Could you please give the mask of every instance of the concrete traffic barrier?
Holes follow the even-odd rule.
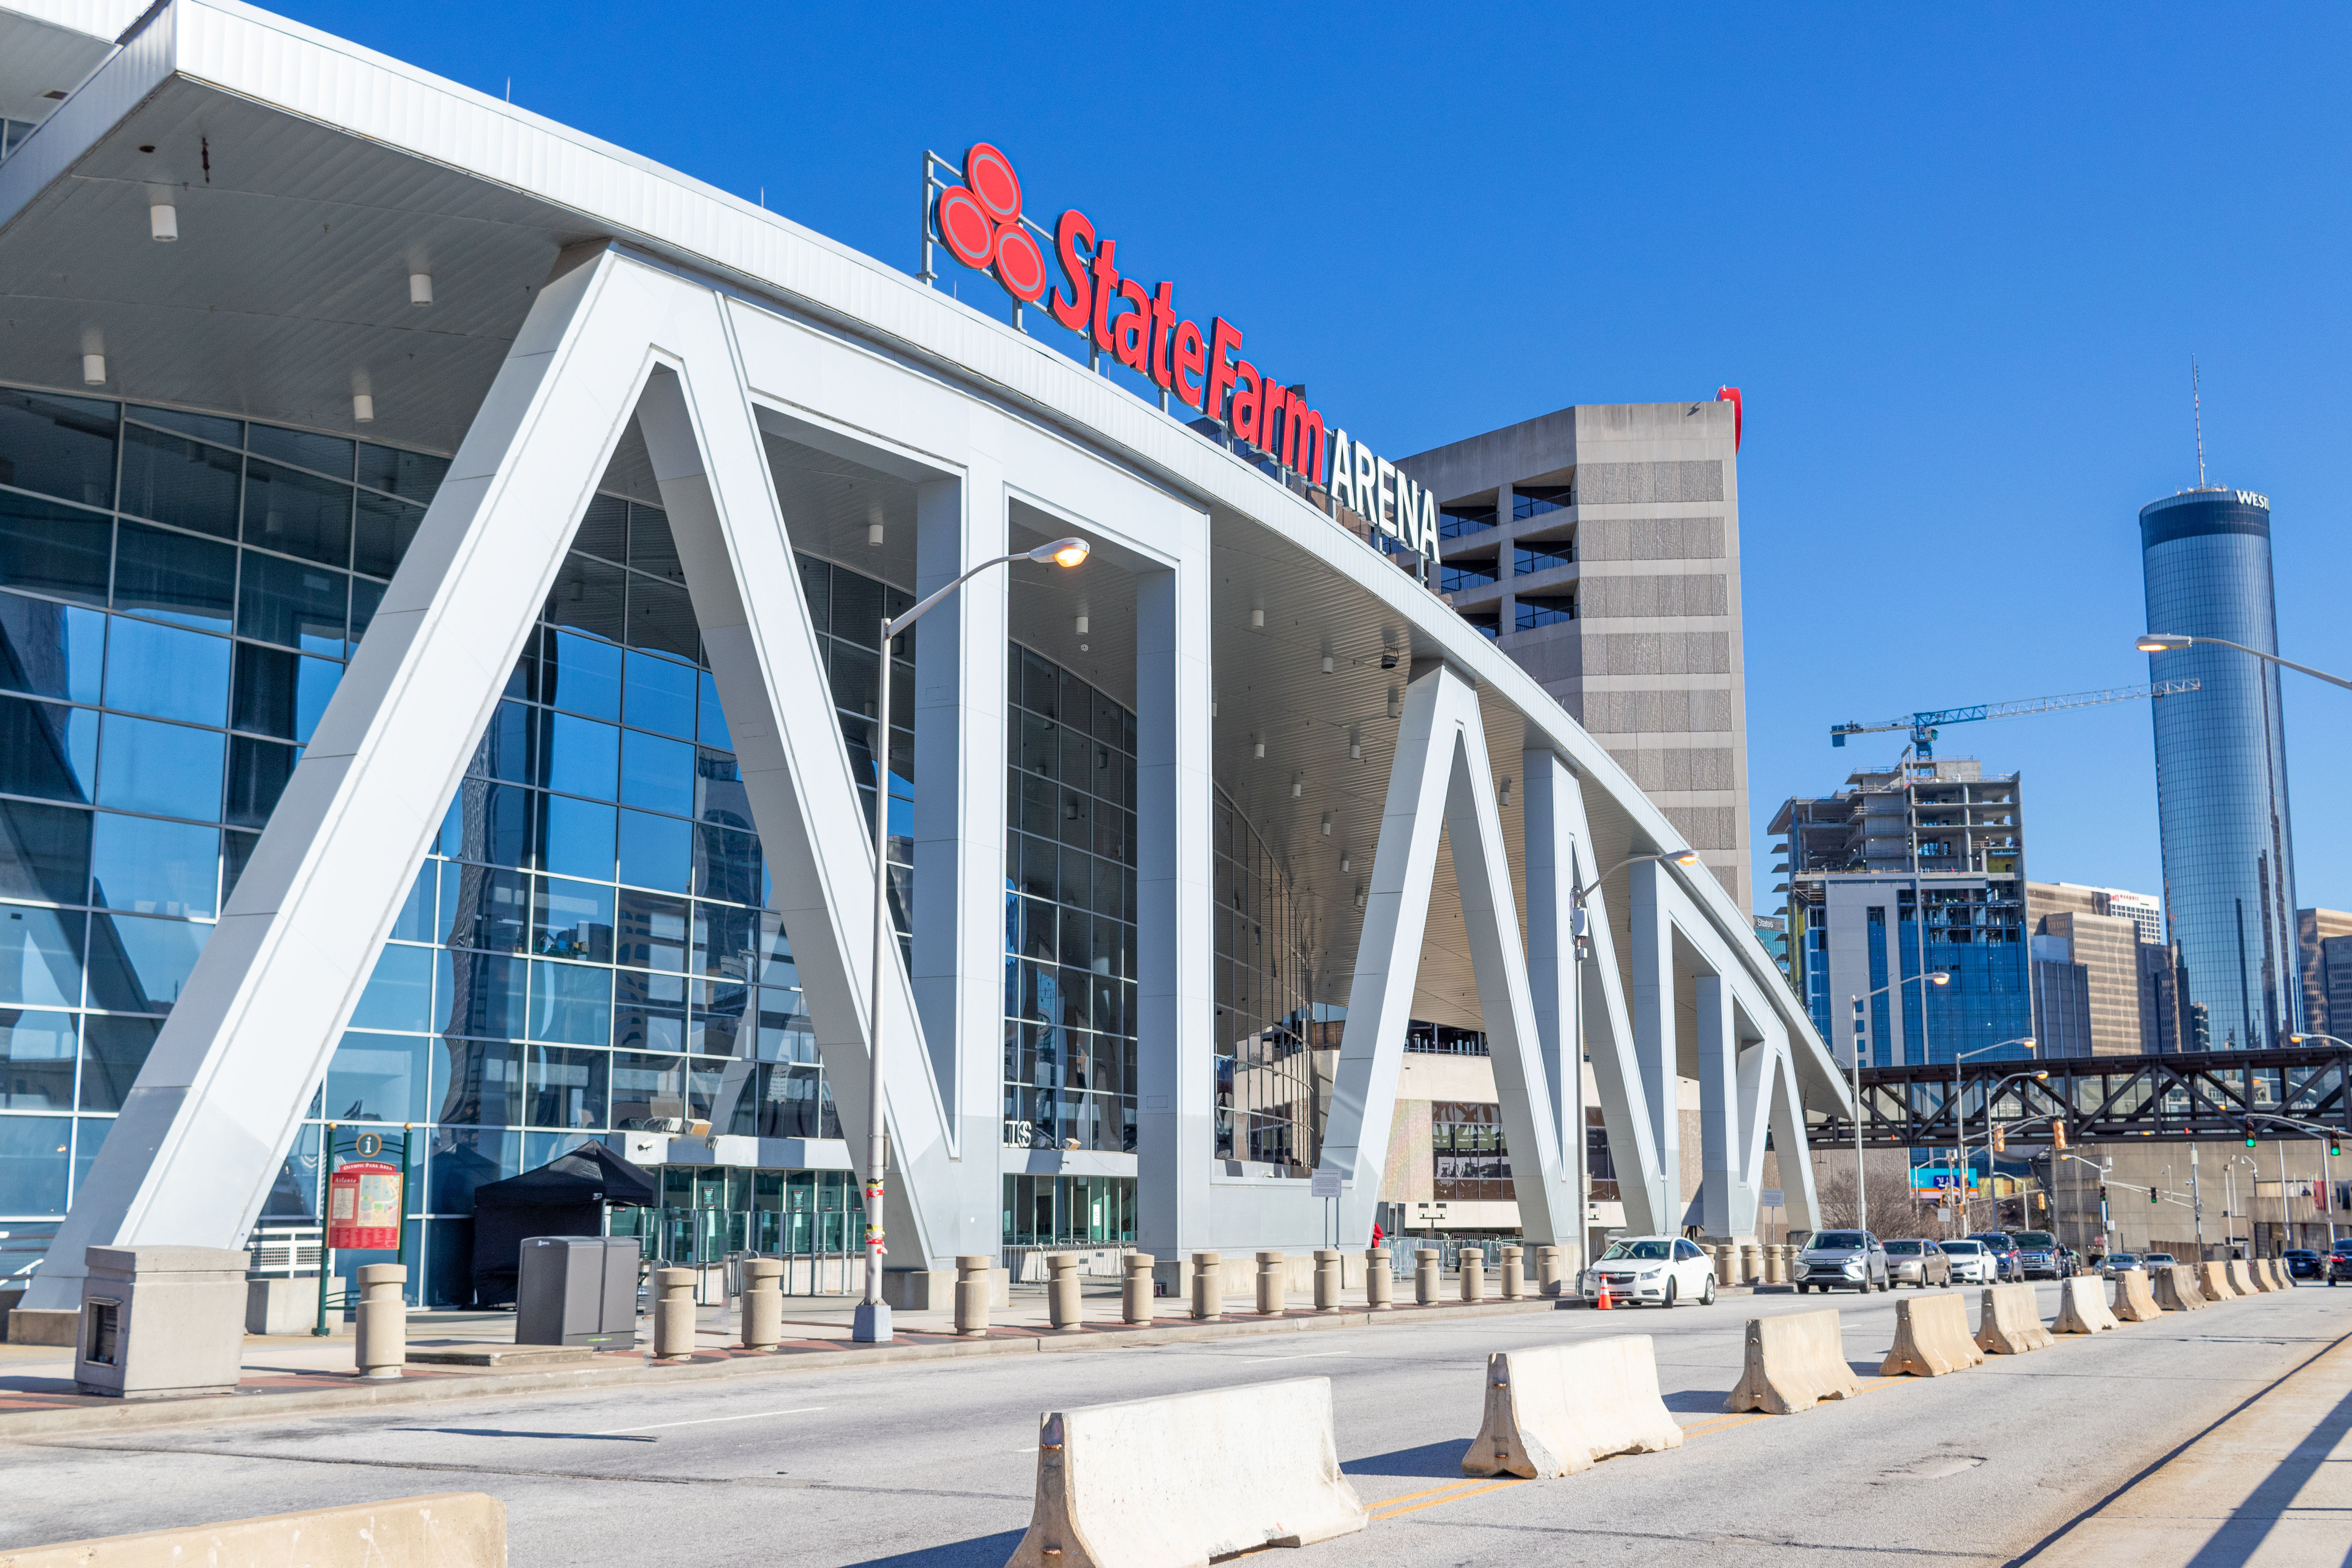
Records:
[[[1218,1321],[1223,1315],[1223,1260],[1220,1253],[1202,1251],[1192,1254],[1192,1297],[1190,1314],[1195,1321]]]
[[[506,1568],[508,1549],[505,1508],[499,1500],[478,1492],[418,1496],[30,1547],[0,1548],[0,1568],[162,1568],[181,1563],[209,1563],[229,1568],[262,1563],[301,1563],[315,1568],[381,1568],[387,1564],[430,1564],[434,1568]]]
[[[988,1334],[993,1289],[993,1257],[983,1255],[958,1255],[956,1260],[958,1277],[954,1290],[954,1329],[959,1336],[977,1337]]]
[[[2224,1277],[2229,1282],[2231,1289],[2238,1297],[2248,1297],[2261,1293],[2261,1288],[2254,1283],[2245,1260],[2231,1259],[2223,1263]]]
[[[2263,1293],[2273,1293],[2281,1288],[2274,1276],[2273,1259],[2258,1258],[2249,1263],[2249,1275],[2256,1289]]]
[[[1984,1287],[1976,1344],[1989,1354],[2022,1354],[2053,1345],[2055,1339],[2042,1322],[2032,1286],[2023,1284]]]
[[[1507,1300],[1520,1300],[1525,1294],[1525,1284],[1522,1268],[1523,1247],[1507,1245],[1500,1247],[1499,1289],[1501,1299]]]
[[[1484,1298],[1484,1250],[1465,1248],[1459,1255],[1459,1292],[1461,1300],[1466,1303],[1482,1301]]]
[[[1033,1518],[1006,1568],[1179,1568],[1269,1545],[1302,1546],[1363,1531],[1370,1517],[1337,1463],[1328,1379],[1308,1377],[1069,1409],[1042,1416]]]
[[[1434,1248],[1416,1249],[1415,1292],[1417,1304],[1425,1306],[1437,1304],[1442,1291],[1442,1250]]]
[[[1157,1260],[1152,1254],[1129,1253],[1125,1259],[1125,1272],[1122,1287],[1122,1321],[1132,1325],[1151,1323],[1154,1289],[1153,1269]]]
[[[1853,1398],[1862,1391],[1842,1352],[1840,1314],[1832,1308],[1748,1321],[1743,1373],[1724,1405],[1727,1414],[1759,1409],[1773,1415],[1787,1415],[1811,1408],[1822,1398]]]
[[[1368,1311],[1391,1310],[1394,1281],[1390,1250],[1382,1246],[1366,1249],[1365,1284]]]
[[[665,1268],[654,1270],[654,1357],[658,1360],[682,1360],[690,1357],[695,1348],[696,1306],[693,1297],[696,1270],[689,1268]]]
[[[2265,1260],[2265,1268],[2279,1290],[2287,1290],[2294,1288],[2292,1271],[2285,1260],[2282,1258]]]
[[[753,1258],[744,1260],[745,1289],[740,1299],[740,1324],[742,1346],[749,1350],[773,1350],[782,1341],[783,1300],[780,1283],[784,1263],[781,1258]]]
[[[1656,1452],[1683,1446],[1683,1433],[1660,1395],[1652,1337],[1631,1335],[1489,1354],[1486,1371],[1484,1420],[1460,1462],[1465,1476],[1507,1474],[1533,1479],[1552,1479],[1590,1469],[1600,1459],[1619,1454]]]
[[[2154,1298],[2161,1309],[2168,1311],[2184,1311],[2199,1310],[2210,1305],[2200,1289],[2196,1268],[2191,1266],[2176,1264],[2159,1267],[2151,1276]]]
[[[1881,1375],[1937,1376],[1974,1367],[1987,1358],[1969,1335],[1964,1295],[1955,1292],[1904,1298],[1896,1302],[1897,1318],[1895,1342],[1880,1369]]]
[[[1078,1331],[1082,1327],[1082,1270],[1085,1261],[1081,1256],[1071,1253],[1048,1254],[1049,1279],[1047,1288],[1050,1328],[1058,1331]]]
[[[362,1297],[356,1310],[355,1362],[360,1377],[369,1380],[391,1380],[402,1377],[406,1355],[406,1309],[403,1290],[408,1270],[400,1264],[361,1265],[356,1273]]]
[[[2126,1270],[2116,1277],[2114,1297],[2110,1310],[2119,1322],[2146,1322],[2160,1317],[2162,1310],[2158,1304],[2152,1292],[2150,1279],[2144,1268],[2135,1268]]]
[[[1280,1315],[1285,1310],[1286,1256],[1279,1251],[1262,1250],[1255,1253],[1255,1310],[1262,1315]]]
[[[2060,1309],[2051,1329],[2053,1336],[2063,1334],[2087,1334],[2115,1330],[2121,1326],[2105,1301],[2105,1293],[2095,1277],[2077,1276],[2060,1281]]]
[[[2239,1293],[2230,1283],[2226,1262],[2208,1261],[2196,1265],[2196,1276],[2200,1291],[2210,1303],[2234,1300]]]

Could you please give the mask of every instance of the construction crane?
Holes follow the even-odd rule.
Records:
[[[1908,730],[1915,755],[1923,761],[1932,758],[1932,744],[1941,725],[2033,714],[2120,701],[2167,697],[2200,689],[2201,682],[2194,678],[2141,685],[2025,700],[1920,711],[1882,723],[1851,722],[1831,728],[1832,745],[1843,747],[1849,735]]]

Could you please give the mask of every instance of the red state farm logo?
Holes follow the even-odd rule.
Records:
[[[1018,299],[1033,304],[1043,297],[1048,285],[1042,251],[1022,223],[1022,194],[1019,180],[1007,156],[991,143],[977,143],[970,149],[963,163],[964,184],[945,189],[936,203],[936,223],[942,240],[960,261],[975,269],[992,270],[1003,287]]]

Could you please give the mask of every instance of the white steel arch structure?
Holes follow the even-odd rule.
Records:
[[[1319,998],[1348,1008],[1322,1165],[1343,1179],[1343,1242],[1361,1246],[1379,1191],[1406,1020],[1439,1004],[1488,1032],[1528,1239],[1580,1244],[1586,1057],[1635,1227],[1682,1224],[1681,1082],[1699,1084],[1706,1233],[1752,1233],[1764,1147],[1802,1148],[1804,1110],[1844,1105],[1836,1067],[1736,905],[1709,877],[1642,859],[1588,889],[1582,944],[1571,911],[1601,869],[1684,847],[1667,818],[1539,687],[1436,598],[1299,495],[1066,355],[820,236],[583,136],[329,37],[226,0],[168,0],[0,168],[0,271],[22,275],[33,256],[92,283],[26,291],[0,354],[0,380],[58,386],[99,340],[135,395],[214,409],[343,408],[357,364],[367,366],[381,432],[456,451],[454,465],[26,1302],[71,1306],[86,1245],[240,1244],[366,984],[371,963],[600,476],[640,446],[670,521],[844,1124],[862,1123],[871,843],[793,563],[794,533],[766,452],[780,438],[892,475],[916,496],[912,583],[924,592],[1045,523],[1093,540],[1135,719],[1138,1245],[1153,1253],[1318,1246],[1327,1216],[1304,1174],[1234,1169],[1215,1156],[1213,779],[1304,861],[1315,822],[1341,818],[1370,870],[1360,910],[1353,883],[1302,872]],[[919,1269],[997,1245],[1000,1181],[1015,1164],[1001,1136],[1007,643],[1034,609],[1002,585],[978,585],[926,621],[916,658],[913,961],[886,978],[892,1159],[891,1266]],[[504,279],[443,342],[418,338],[405,310],[348,301],[352,257],[296,245],[358,190],[380,197],[355,240],[400,269],[427,250]],[[135,149],[202,138],[223,182],[179,188],[181,242],[123,251],[153,192]],[[236,291],[268,277],[236,327],[189,300]],[[1809,1166],[1782,1161],[1792,1224],[1812,1222]]]

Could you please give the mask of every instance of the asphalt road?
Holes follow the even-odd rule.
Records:
[[[1822,1308],[1823,1298],[1766,1297],[1665,1311],[1568,1312],[1129,1349],[740,1378],[667,1392],[642,1388],[441,1405],[279,1425],[264,1421],[0,1447],[0,1548],[440,1490],[485,1489],[509,1504],[513,1563],[891,1565],[1000,1568],[1030,1514],[1037,1414],[1048,1408],[1307,1374],[1333,1379],[1339,1453],[1360,1496],[1383,1514],[1366,1532],[1283,1561],[1422,1565],[1561,1562],[1752,1565],[1832,1556],[1859,1563],[1909,1557],[1957,1564],[2010,1561],[2352,1329],[2352,1292],[2307,1289],[2161,1320],[1936,1380],[1874,1378],[1893,1331],[1894,1297],[1837,1297],[1847,1355],[1872,1386],[1863,1397],[1792,1416],[1723,1422],[1720,1402],[1737,1375],[1746,1317]],[[1627,1331],[1654,1334],[1666,1402],[1692,1435],[1680,1451],[1609,1460],[1584,1475],[1550,1482],[1465,1484],[1457,1461],[1478,1420],[1486,1352]]]

